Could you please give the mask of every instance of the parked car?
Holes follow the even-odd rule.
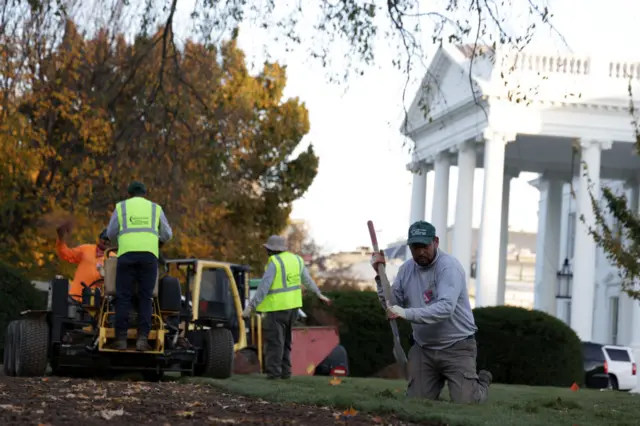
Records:
[[[625,346],[607,345],[591,342],[583,342],[583,353],[585,376],[585,385],[587,388],[623,390],[627,391],[636,387],[637,381],[637,366],[631,348]]]

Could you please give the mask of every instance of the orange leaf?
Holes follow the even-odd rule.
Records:
[[[343,415],[347,417],[351,417],[357,415],[358,413],[359,412],[352,407],[350,407],[350,408],[344,411],[343,414]]]
[[[334,386],[338,385],[342,383],[342,380],[339,378],[334,376],[329,382],[330,385]]]

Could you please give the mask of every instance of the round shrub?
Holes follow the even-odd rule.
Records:
[[[477,328],[478,354],[477,363],[479,369],[486,369],[492,372],[495,383],[569,387],[574,383],[582,384],[584,376],[581,341],[573,330],[559,319],[540,311],[507,306],[475,308],[474,315]]]
[[[21,312],[26,310],[46,309],[47,294],[35,288],[31,282],[27,279],[16,269],[0,261],[0,353],[3,353],[6,328],[11,321],[19,318]]]
[[[382,369],[395,362],[392,351],[393,338],[389,324],[376,293],[372,291],[330,291],[325,293],[333,302],[331,307],[326,307],[313,295],[305,295],[303,309],[308,316],[312,325],[338,325],[341,343],[348,352],[350,371],[351,376],[366,377],[375,374]],[[402,344],[407,352],[409,348],[409,337],[411,333],[411,326],[407,321],[397,320]]]

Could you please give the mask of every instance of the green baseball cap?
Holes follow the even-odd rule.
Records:
[[[133,195],[134,194],[146,194],[146,188],[144,184],[138,181],[132,181],[128,188],[128,193]]]
[[[407,245],[416,244],[424,244],[426,245],[431,244],[436,236],[436,230],[434,226],[430,223],[425,221],[417,221],[411,225],[408,232],[408,236]]]

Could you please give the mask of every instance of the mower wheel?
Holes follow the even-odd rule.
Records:
[[[204,364],[202,370],[202,376],[218,379],[225,379],[231,377],[233,373],[234,363],[234,341],[233,336],[230,330],[223,328],[213,328],[203,331],[203,356]]]
[[[12,321],[8,326],[6,331],[4,347],[3,366],[5,376],[15,376],[16,372],[15,370],[14,351],[14,343],[16,336],[17,321]]]
[[[23,377],[44,376],[46,371],[48,360],[49,332],[49,328],[46,320],[34,319],[23,319],[17,321],[17,327],[16,340],[14,340],[13,355],[14,355],[16,376]]]

